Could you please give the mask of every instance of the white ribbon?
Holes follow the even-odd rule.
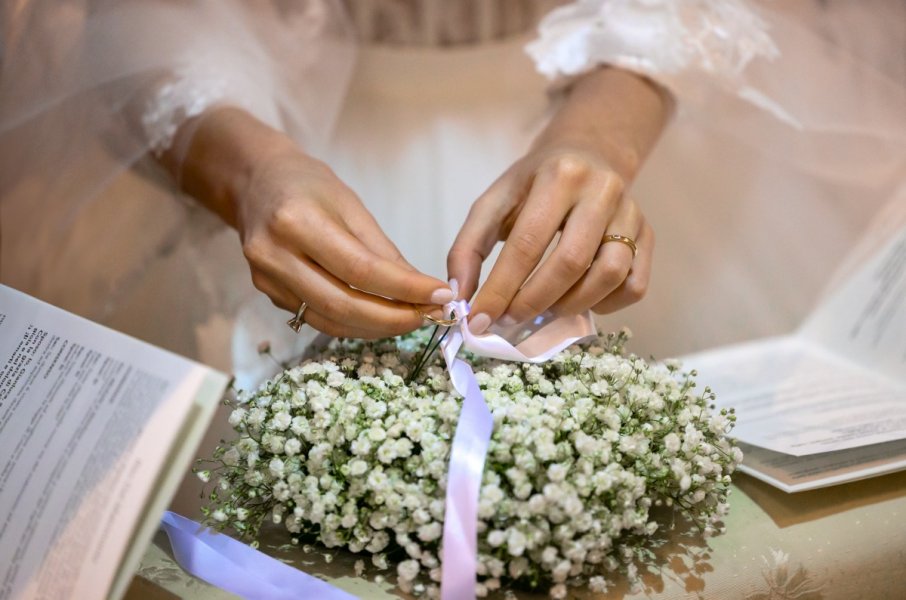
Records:
[[[445,306],[446,314],[453,313],[457,321],[442,342],[441,346],[453,386],[464,398],[451,449],[445,500],[445,518],[442,542],[442,571],[441,600],[461,600],[474,599],[477,580],[478,553],[477,544],[478,504],[485,461],[493,427],[493,417],[484,399],[471,366],[456,355],[462,346],[476,355],[510,361],[538,363],[548,360],[567,347],[595,334],[596,330],[590,314],[553,318],[548,315],[538,318],[533,325],[534,332],[515,346],[499,335],[492,333],[479,336],[473,335],[468,328],[469,304],[459,299]]]

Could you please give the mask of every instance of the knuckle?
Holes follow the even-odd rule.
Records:
[[[329,302],[326,316],[331,320],[336,322],[343,323],[350,321],[354,315],[355,311],[352,299],[344,295],[343,297],[335,299]]]
[[[252,265],[260,265],[266,262],[268,254],[267,248],[268,244],[260,237],[254,236],[243,242],[242,247],[243,254],[248,262]]]
[[[577,277],[586,271],[592,262],[594,254],[576,245],[569,245],[561,248],[557,259],[563,272],[570,277]]]
[[[599,315],[609,314],[610,311],[607,307],[605,301],[596,305],[591,308],[592,312]]]
[[[450,248],[447,257],[447,265],[450,266],[460,264],[466,262],[471,256],[471,251],[466,247],[457,242]]]
[[[367,284],[372,280],[375,268],[375,262],[372,258],[365,254],[356,254],[349,259],[348,264],[348,282],[360,287],[367,287]]]
[[[615,172],[608,170],[608,171],[601,173],[599,177],[599,184],[602,190],[609,196],[618,197],[622,195],[626,186],[624,179]],[[630,202],[634,207],[635,203]]]
[[[623,261],[611,259],[603,259],[600,265],[599,272],[602,280],[609,285],[614,286],[620,283],[627,277],[629,269],[629,265]]]
[[[260,292],[267,293],[268,288],[267,283],[267,277],[261,272],[256,270],[252,270],[251,277],[252,283],[255,288]]]
[[[512,297],[505,294],[499,290],[485,286],[479,293],[480,298],[476,300],[473,310],[474,313],[483,312],[488,314],[493,318],[495,318],[504,312],[511,302]],[[476,309],[477,305],[481,308]]]
[[[536,260],[543,252],[543,241],[540,236],[531,231],[524,231],[514,236],[508,241],[520,261],[527,262]]]
[[[624,292],[628,300],[633,303],[637,302],[643,299],[647,293],[648,289],[648,285],[647,281],[641,281],[634,279],[629,279],[624,285]]]
[[[587,160],[579,156],[571,155],[560,156],[553,160],[550,166],[555,179],[562,184],[576,184],[581,182],[587,178],[592,171],[592,166]]]
[[[518,300],[513,302],[507,311],[508,314],[518,321],[521,321],[539,315],[544,312],[547,308],[530,300]]]
[[[282,234],[287,232],[298,226],[298,218],[296,212],[291,205],[287,203],[282,203],[272,214],[268,224],[271,231],[278,234]]]

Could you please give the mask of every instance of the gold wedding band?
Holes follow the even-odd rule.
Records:
[[[630,248],[632,252],[633,258],[637,255],[637,247],[635,241],[628,237],[622,235],[616,234],[606,234],[603,238],[601,244],[605,244],[609,242],[618,242],[624,244]]]
[[[416,311],[423,319],[428,321],[436,325],[445,326],[447,327],[455,325],[458,321],[457,319],[442,319],[434,317],[420,310],[417,306],[413,305],[413,307]]]
[[[304,314],[308,306],[304,300],[301,304],[294,317],[287,321],[287,325],[296,333],[300,331],[302,327],[305,322],[304,318]]]

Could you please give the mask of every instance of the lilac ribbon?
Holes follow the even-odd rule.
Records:
[[[485,461],[493,427],[493,419],[470,365],[456,356],[462,346],[477,355],[504,360],[537,363],[546,361],[567,347],[596,333],[590,314],[556,318],[540,317],[532,324],[532,333],[515,346],[496,333],[474,336],[468,328],[469,304],[462,300],[455,300],[444,307],[448,314],[453,313],[457,321],[440,345],[454,387],[464,399],[451,448],[445,503],[445,518],[442,542],[442,600],[466,600],[475,598],[478,559],[477,542],[478,504]],[[291,567],[223,534],[214,533],[195,522],[168,511],[164,515],[161,525],[168,536],[177,562],[189,573],[227,591],[248,599],[276,599],[316,598],[320,600],[348,600],[353,596],[315,577]]]
[[[162,517],[161,525],[169,539],[177,562],[189,573],[217,587],[250,600],[297,600],[301,598],[313,598],[327,600],[353,600],[354,596],[322,580],[292,567],[224,534],[215,533],[193,521],[168,511]]]
[[[458,320],[441,345],[453,386],[464,398],[451,449],[445,501],[445,518],[442,542],[442,558],[441,600],[466,600],[475,598],[478,560],[477,540],[478,507],[483,471],[493,427],[493,417],[469,364],[456,356],[461,346],[477,355],[504,360],[538,363],[546,361],[567,347],[596,333],[590,314],[556,318],[547,322],[543,316],[534,322],[535,331],[515,346],[498,334],[473,335],[468,328],[469,304],[460,299],[446,306],[447,314],[453,313]]]

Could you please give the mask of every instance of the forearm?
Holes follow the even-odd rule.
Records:
[[[247,187],[256,165],[279,153],[296,150],[296,146],[288,137],[266,125],[242,109],[227,107],[213,107],[200,116],[184,123],[180,128],[170,149],[160,157],[160,162],[180,184],[181,190],[192,196],[233,228],[237,226],[237,199]]]
[[[566,143],[598,153],[606,159],[614,170],[627,182],[632,180],[641,164],[656,142],[668,120],[672,107],[672,100],[669,93],[643,77],[620,69],[605,67],[585,75],[572,86],[559,109],[533,144],[536,149]]]

